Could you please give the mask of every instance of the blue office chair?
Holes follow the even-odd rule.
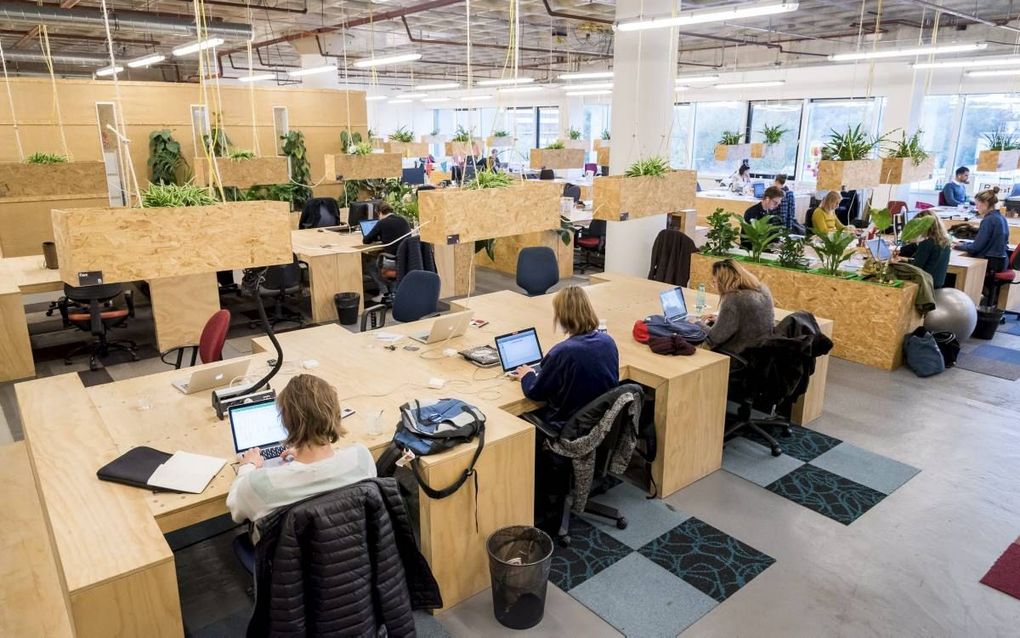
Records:
[[[409,168],[403,168],[402,171],[401,182],[408,185],[421,185],[425,183],[425,168],[420,166],[419,167]]]
[[[516,277],[516,284],[524,290],[528,296],[536,296],[544,294],[559,281],[558,261],[552,248],[540,246],[538,247],[528,247],[521,250],[518,257]]]
[[[571,197],[576,205],[579,201],[580,203],[582,192],[580,186],[568,183],[564,185],[562,197]]]
[[[424,318],[437,315],[441,281],[437,273],[424,270],[416,270],[408,273],[401,280],[393,296],[392,307],[393,320],[403,323],[417,321]],[[365,309],[361,321],[361,331],[385,326],[387,305],[378,304]]]
[[[1013,185],[1010,193],[1008,197],[1011,198],[1016,197],[1020,197],[1020,183],[1018,183]]]

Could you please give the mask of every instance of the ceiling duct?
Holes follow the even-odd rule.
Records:
[[[74,54],[54,53],[51,57],[53,63],[59,65],[85,66],[96,67],[108,66],[110,62],[109,56],[94,54]],[[9,62],[34,63],[46,63],[46,56],[40,52],[16,51],[4,51],[4,57]]]

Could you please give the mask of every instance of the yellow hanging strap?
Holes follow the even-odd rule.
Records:
[[[53,99],[53,103],[58,123],[64,156],[71,160],[73,159],[69,149],[63,123],[57,84],[53,67],[47,29],[46,25],[42,25],[40,32],[40,42],[51,81]]]
[[[212,148],[217,140],[210,138],[210,143],[206,143],[203,139],[202,147],[209,177],[209,192],[214,195],[218,193],[221,200],[225,202],[226,198],[216,158]],[[210,102],[206,74],[207,62],[207,53],[209,49],[199,51],[198,65],[200,96],[200,104],[205,107],[205,113],[211,124]],[[200,0],[196,0],[193,4],[193,8],[195,20],[197,41],[202,42],[207,36],[204,8],[204,3]]]
[[[12,124],[19,158],[22,162],[25,158],[16,115],[11,84],[9,80],[5,57],[3,52],[2,43],[0,43],[0,65],[2,65],[3,76],[8,98]]]
[[[249,96],[251,115],[251,122],[253,145],[252,150],[256,157],[261,157],[261,151],[258,132],[256,116],[256,112],[255,89],[253,81],[249,81]],[[254,30],[252,36],[246,43],[249,77],[250,78],[254,75],[253,54],[252,42],[254,38]],[[254,23],[250,2],[246,0],[246,5],[249,25]]]
[[[130,204],[132,191],[138,202],[138,206],[143,206],[137,177],[131,157],[126,132],[118,76],[115,72],[112,77],[115,90],[115,111],[117,128],[115,132],[117,137],[118,156],[122,166],[127,173],[128,183],[124,188],[127,195],[126,201]],[[104,23],[108,52],[110,57],[111,69],[115,64],[115,60],[112,37],[106,0],[101,0],[101,7]]]

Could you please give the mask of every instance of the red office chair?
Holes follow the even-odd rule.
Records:
[[[592,220],[588,228],[580,230],[575,236],[575,245],[584,257],[584,261],[579,263],[575,262],[574,266],[580,273],[584,274],[588,268],[593,265],[592,256],[602,255],[604,260],[604,255],[606,242],[607,222],[603,220]]]
[[[212,315],[203,328],[199,344],[193,345],[179,346],[161,354],[161,360],[168,365],[174,365],[175,369],[181,369],[185,351],[191,348],[192,352],[190,366],[194,366],[200,357],[202,363],[209,363],[223,360],[222,351],[229,329],[231,318],[231,314],[228,310],[222,309]],[[175,362],[168,361],[167,357],[174,352],[178,353]]]
[[[907,207],[907,203],[905,201],[897,200],[892,200],[888,202],[888,208],[891,216],[895,216],[899,214],[904,211]]]
[[[938,205],[941,206],[946,206],[947,204],[945,197],[943,192],[939,192],[938,197]]]
[[[934,208],[934,205],[930,204],[930,203],[918,201],[917,203],[916,201],[916,207],[919,211]]]
[[[1017,273],[1020,268],[1020,242],[1018,242],[1008,260],[1006,267],[1003,271],[992,274],[990,284],[993,290],[992,297],[990,301],[991,306],[997,306],[999,295],[1003,287],[1010,285],[1016,285],[1020,284],[1020,279],[1017,278]],[[1015,311],[1005,310],[1003,316],[1002,322],[1005,323],[1005,316],[1008,314],[1016,315],[1020,321],[1020,313]]]

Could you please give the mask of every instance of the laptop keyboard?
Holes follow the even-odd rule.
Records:
[[[286,448],[282,445],[272,447],[268,448],[264,448],[260,450],[261,455],[265,460],[269,460],[277,458],[281,456],[284,452]]]

